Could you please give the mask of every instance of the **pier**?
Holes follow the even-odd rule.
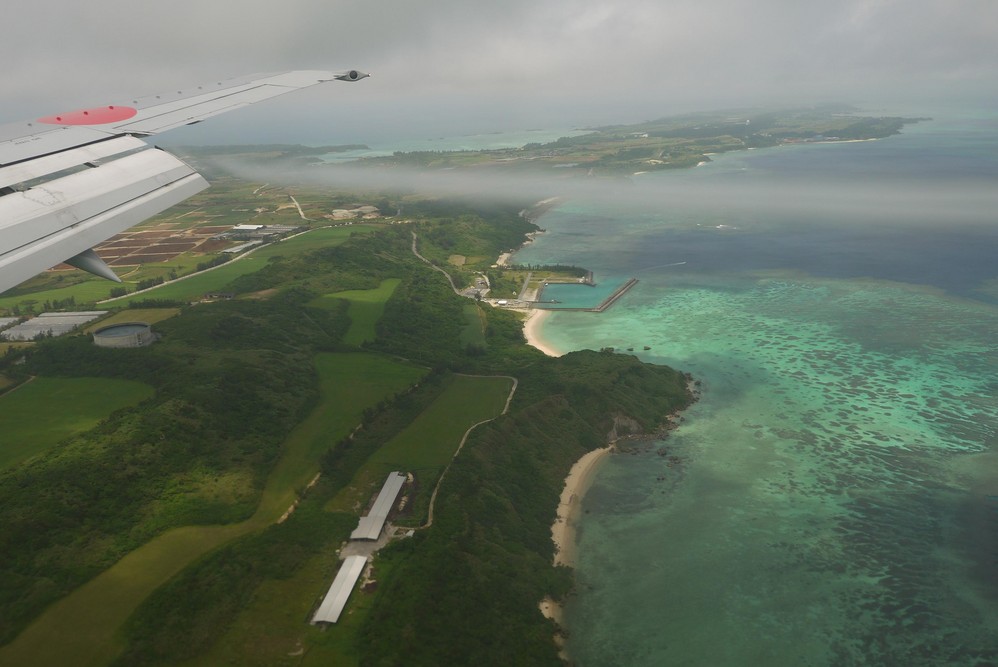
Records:
[[[592,312],[603,312],[611,306],[636,284],[638,283],[638,279],[632,277],[600,304],[596,307],[592,309]]]
[[[603,312],[617,302],[621,297],[638,283],[638,279],[632,277],[626,282],[618,288],[602,302],[596,306],[591,308],[550,308],[545,305],[557,302],[547,302],[537,301],[532,304],[532,308],[540,308],[549,310],[570,311],[598,312]]]

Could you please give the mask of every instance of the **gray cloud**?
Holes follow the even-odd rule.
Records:
[[[8,0],[0,49],[7,64],[0,76],[5,103],[1,120],[8,121],[250,73],[295,68],[361,67],[376,75],[356,87],[328,86],[212,121],[191,135],[198,140],[235,139],[238,130],[251,137],[266,127],[267,138],[302,139],[304,134],[373,141],[386,132],[398,136],[539,126],[560,127],[639,120],[701,108],[838,100],[873,105],[904,105],[916,114],[925,104],[998,95],[998,6],[991,0],[842,0],[817,4],[785,0],[634,0],[625,3],[596,0],[511,0],[501,3],[471,3],[454,0],[383,0],[379,2],[312,0],[180,0],[158,4],[106,0],[37,2]]]

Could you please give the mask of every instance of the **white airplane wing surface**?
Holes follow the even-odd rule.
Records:
[[[181,160],[138,139],[189,124],[275,96],[333,80],[356,81],[369,75],[352,70],[346,72],[296,71],[217,82],[184,91],[131,100],[129,104],[117,104],[43,117],[34,121],[0,126],[0,293],[63,261],[118,282],[119,278],[92,250],[93,246],[207,188],[208,184],[195,170]]]

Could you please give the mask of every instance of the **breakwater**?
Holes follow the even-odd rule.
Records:
[[[556,302],[546,302],[538,301],[532,304],[532,308],[538,308],[551,310],[568,311],[603,312],[617,302],[621,297],[638,283],[638,279],[632,277],[618,288],[597,306],[589,308],[569,307],[562,308],[551,305]]]

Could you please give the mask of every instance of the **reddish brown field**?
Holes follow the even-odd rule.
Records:
[[[193,249],[200,244],[196,241],[187,241],[185,242],[180,242],[158,243],[146,249],[147,252],[160,253],[179,253],[188,251]]]
[[[98,254],[111,265],[118,266],[170,261],[182,253],[192,251],[204,253],[216,252],[231,245],[231,241],[211,240],[212,237],[231,228],[230,226],[210,226],[185,228],[173,223],[162,223],[152,228],[148,227],[133,231],[126,231],[113,237],[95,248]]]
[[[117,266],[142,264],[171,261],[181,253],[175,253],[153,254],[133,254],[118,258],[109,262],[110,265]]]
[[[210,239],[203,242],[198,248],[199,251],[203,253],[210,253],[217,252],[231,245],[231,241],[225,240],[212,240]]]
[[[146,244],[140,240],[130,239],[123,239],[118,241],[108,242],[98,246],[99,249],[107,249],[138,248],[144,247]]]

